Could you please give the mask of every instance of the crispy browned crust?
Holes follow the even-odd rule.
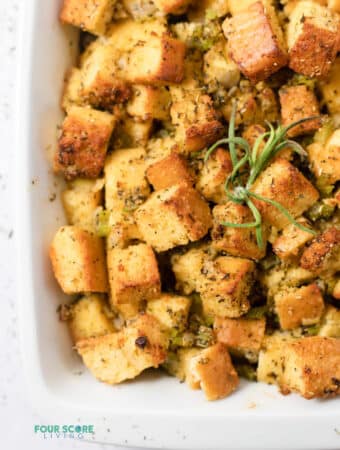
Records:
[[[298,37],[295,43],[289,52],[289,67],[299,73],[312,77],[325,77],[327,76],[336,57],[339,39],[338,33],[332,32],[323,28],[319,28],[312,24],[307,17],[305,19],[302,32]]]
[[[279,158],[266,168],[260,175],[250,190],[265,197],[276,201],[286,208],[294,217],[298,217],[306,210],[316,202],[319,197],[319,193],[314,187],[303,175],[296,167],[283,158]],[[280,229],[289,224],[289,220],[273,206],[262,201],[254,200],[254,202],[259,209],[265,221],[274,226]]]
[[[314,283],[307,286],[304,286],[295,290],[280,293],[275,296],[275,310],[278,316],[280,323],[280,327],[284,330],[288,330],[296,328],[302,325],[318,322],[319,321],[324,310],[324,301],[319,287]]]
[[[98,74],[95,80],[92,84],[90,89],[82,88],[80,92],[85,101],[91,104],[93,107],[106,109],[107,110],[111,110],[114,105],[123,103],[129,99],[131,95],[131,88],[124,81],[117,78],[113,81],[109,81],[101,78],[100,74]]]
[[[260,350],[265,331],[265,319],[233,319],[216,317],[214,323],[214,330],[218,341],[224,343],[229,347],[235,349],[252,350],[256,351]]]
[[[186,182],[190,185],[193,185],[193,175],[190,170],[188,163],[184,157],[173,151],[169,156],[157,162],[149,167],[146,172],[148,180],[156,190],[164,189],[182,182]]]
[[[281,391],[286,394],[292,391],[298,391],[305,399],[334,397],[340,394],[340,339],[313,336],[291,341],[286,344],[285,353],[284,368],[281,385]]]
[[[200,239],[205,236],[212,225],[212,221],[211,212],[209,206],[201,196],[198,191],[184,183],[181,183],[176,193],[176,196],[164,202],[164,204],[174,211],[181,220],[187,230],[190,240],[194,241]]]
[[[286,52],[280,44],[278,38],[274,33],[269,17],[262,3],[259,1],[252,4],[248,9],[237,14],[225,22],[224,32],[228,40],[228,47],[230,56],[238,66],[241,72],[254,83],[265,79],[277,71],[288,63],[288,57]]]
[[[223,133],[224,129],[223,125],[219,121],[215,120],[206,123],[198,124],[194,124],[189,127],[186,131],[186,145],[190,151],[195,151],[200,149],[213,143],[221,137]]]
[[[255,228],[233,228],[222,225],[223,222],[244,223],[253,222],[254,220],[253,216],[250,210],[247,206],[228,202],[227,204],[214,207],[213,212],[213,228],[211,233],[212,241],[212,246],[218,250],[225,251],[231,255],[255,259],[259,259],[265,256],[266,250],[266,245],[261,250],[257,244]]]
[[[325,264],[325,260],[331,258],[333,253],[335,253],[335,258],[340,246],[340,228],[332,227],[327,230],[318,236],[311,244],[303,253],[300,262],[301,267],[308,270],[312,272],[319,273],[323,271]]]
[[[111,125],[98,121],[80,117],[76,114],[70,113],[63,122],[62,133],[58,141],[58,148],[55,157],[55,163],[54,167],[56,172],[61,172],[69,180],[76,178],[77,176],[89,178],[97,178],[103,169],[108,145],[113,129],[113,122]],[[93,111],[95,115],[98,112]]]
[[[279,90],[281,109],[282,125],[287,126],[296,121],[314,116],[318,116],[320,112],[319,109],[318,101],[313,91],[309,90],[306,86],[302,85],[296,86],[287,86]],[[305,122],[296,126],[288,131],[288,136],[293,137],[303,134],[307,134],[316,131],[321,125],[321,119],[318,118],[313,120]]]

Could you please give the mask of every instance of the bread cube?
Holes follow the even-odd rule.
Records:
[[[254,2],[254,0],[228,0],[229,10],[229,11],[233,16],[239,13],[248,9]]]
[[[154,2],[157,8],[161,11],[166,14],[182,14],[185,12],[192,0],[154,0]]]
[[[340,129],[336,129],[326,143],[325,145],[315,142],[307,147],[308,156],[311,164],[311,169],[315,176],[318,178],[322,177],[323,183],[327,185],[332,185],[340,180]]]
[[[145,147],[152,133],[153,129],[153,119],[148,119],[144,121],[138,119],[134,117],[130,117],[127,115],[123,115],[120,120],[116,127],[113,137],[113,145],[114,149],[128,148],[141,147]]]
[[[185,158],[176,152],[172,152],[170,155],[159,161],[149,166],[146,172],[146,175],[150,183],[156,191],[168,188],[181,182],[185,182],[189,185],[193,185],[193,175]]]
[[[281,381],[281,389],[283,393],[297,392],[305,398],[309,399],[314,398],[323,398],[340,395],[340,340],[332,338],[314,336],[300,339],[287,343],[285,349],[284,368]]]
[[[283,260],[287,260],[292,259],[298,256],[305,244],[313,239],[313,235],[303,230],[298,228],[293,224],[288,224],[282,231],[281,235],[276,238],[272,245],[273,251],[279,258]],[[296,221],[305,227],[310,228],[309,222],[305,218],[301,218]]]
[[[330,305],[328,305],[322,318],[320,329],[318,333],[319,336],[327,337],[340,338],[340,311],[334,307]]]
[[[238,355],[244,356],[251,361],[256,361],[262,342],[264,338],[266,321],[265,318],[261,319],[233,319],[216,317],[214,323],[214,329],[218,343],[221,342],[227,346],[230,350]]]
[[[63,6],[60,13],[60,20],[64,23],[75,26],[99,36],[105,34],[108,25],[113,18],[114,6],[117,0],[64,0]]]
[[[198,2],[192,2],[191,8],[189,9],[188,14],[189,22],[203,22],[207,20],[212,20],[223,17],[229,12],[229,1],[223,0],[201,0]]]
[[[72,304],[70,311],[70,319],[68,320],[68,324],[74,344],[81,340],[91,338],[89,337],[102,336],[114,332],[115,328],[113,324],[113,315],[110,313],[108,305],[104,297],[98,294],[92,294],[80,298],[76,303]]]
[[[317,274],[332,274],[340,270],[340,229],[334,227],[330,227],[314,239],[309,247],[306,248],[303,253],[300,262],[300,266],[305,269]]]
[[[315,283],[299,288],[290,288],[278,292],[274,297],[275,312],[278,316],[280,327],[284,330],[294,329],[302,325],[305,326],[312,325],[319,322],[324,310],[324,301],[319,287]]]
[[[319,109],[318,101],[313,91],[309,90],[305,85],[298,85],[296,86],[287,86],[282,88],[279,92],[281,107],[282,125],[287,126],[299,120],[314,116],[318,116],[320,112]],[[317,118],[312,120],[302,123],[290,129],[287,134],[289,137],[293,137],[314,132],[321,126],[321,120]]]
[[[145,176],[145,157],[146,151],[142,148],[130,148],[128,149],[122,149],[113,151],[106,160],[104,169],[105,179],[105,201],[106,209],[123,213],[134,210],[146,200],[150,193],[150,189]]]
[[[146,369],[152,367],[156,368],[165,361],[168,342],[167,338],[156,319],[150,315],[144,314],[128,326],[117,332],[106,335],[82,340],[77,343],[77,351],[83,359],[84,363],[95,377],[101,381],[111,384],[117,384],[129,379],[133,379]]]
[[[222,27],[225,35],[228,40],[228,47],[230,56],[235,62],[244,76],[248,78],[254,83],[265,79],[277,71],[288,63],[288,58],[282,32],[274,9],[269,0],[264,2],[258,1],[253,3],[245,10],[239,12],[232,17],[225,20]]]
[[[55,277],[65,294],[72,294],[88,292],[107,292],[108,287],[104,248],[102,240],[90,233],[76,226],[63,226],[58,231],[54,237],[50,247],[50,257]]]
[[[312,1],[305,0],[297,3],[290,15],[287,30],[287,40],[289,52],[289,67],[299,73],[312,77],[324,77],[328,74],[337,54],[339,37],[339,31],[340,21],[338,16],[326,7]]]
[[[83,107],[73,106],[70,110],[62,125],[62,131],[58,143],[58,148],[55,155],[54,166],[56,172],[60,172],[69,180],[76,178],[77,176],[91,178],[97,178],[100,174],[103,168],[109,142],[115,123],[115,119],[113,115],[103,112]]]
[[[208,160],[203,166],[197,177],[196,189],[207,199],[216,203],[224,203],[227,199],[224,188],[224,184],[228,176],[232,170],[232,165],[229,152],[222,148],[218,148],[213,153]]]
[[[157,252],[164,251],[179,245],[184,245],[191,241],[195,241],[200,239],[206,235],[211,225],[211,214],[208,204],[204,201],[196,190],[184,183],[180,183],[169,188],[154,192],[144,204],[138,208],[134,215],[138,226],[143,238],[146,242],[154,247]]]
[[[148,300],[146,310],[147,313],[156,317],[161,325],[166,329],[173,330],[171,329],[184,330],[187,324],[188,317],[191,304],[191,299],[187,297],[170,294],[162,294],[157,298]]]
[[[295,218],[299,216],[313,205],[318,200],[319,196],[318,192],[313,186],[302,174],[298,169],[285,159],[280,158],[273,162],[259,175],[252,187],[251,191],[264,197],[275,201],[281,204]],[[259,209],[264,220],[269,224],[279,229],[283,228],[291,222],[274,206],[259,200],[254,200],[254,202]]]
[[[240,72],[236,64],[230,58],[228,54],[226,42],[221,41],[216,44],[204,54],[204,65],[203,69],[204,73],[204,82],[212,88],[216,88],[220,85],[226,88],[230,88],[238,84],[240,77]]]
[[[102,203],[102,184],[99,182],[94,180],[80,179],[76,179],[69,183],[68,189],[64,190],[62,194],[62,200],[68,223],[72,225],[76,225],[85,230],[91,232],[95,231],[94,223],[95,213],[97,209]]]
[[[171,97],[169,91],[165,87],[161,87],[140,85],[136,85],[132,87],[132,94],[127,106],[127,111],[131,116],[135,116],[143,120],[152,119],[165,120],[169,119],[169,110],[171,101]]]
[[[190,369],[190,365],[191,359],[195,356],[199,355],[202,349],[198,348],[180,348],[177,352],[177,357],[173,369],[173,374],[182,382],[186,382],[191,389],[200,389],[199,383],[194,377]]]
[[[124,7],[124,11],[125,11],[136,20],[140,20],[149,19],[154,16],[160,14],[156,7],[155,3],[153,1],[145,0],[121,0]]]
[[[135,245],[131,245],[124,249],[116,248],[108,248],[107,257],[108,268],[111,297],[110,299],[113,307],[120,304],[134,304],[138,305],[142,302],[151,299],[159,297],[161,290],[161,284],[157,261],[154,253],[151,247],[145,244],[139,244]]]
[[[148,141],[147,146],[147,154],[145,159],[147,167],[149,167],[158,162],[168,157],[172,152],[179,153],[179,147],[173,137],[169,135],[159,138],[152,138]]]
[[[177,128],[175,138],[179,145],[183,148],[183,152],[193,152],[201,149],[215,142],[223,133],[223,126],[218,119],[217,113],[213,106],[212,99],[200,90],[191,89],[187,90],[179,87],[172,87],[170,90],[173,101],[170,112],[173,125]]]
[[[328,76],[325,80],[320,81],[319,85],[323,100],[327,107],[329,113],[337,118],[336,121],[337,125],[340,125],[340,97],[338,94],[340,91],[340,56],[336,58]]]
[[[258,247],[255,228],[235,228],[222,225],[226,222],[239,224],[244,223],[254,222],[254,218],[249,208],[244,205],[234,203],[230,201],[223,205],[218,205],[213,208],[213,228],[211,233],[212,241],[212,246],[219,251],[224,251],[234,256],[243,257],[253,259],[260,259],[264,257],[266,253],[266,246],[265,227],[262,226],[263,239],[264,243],[263,248]]]
[[[67,112],[75,105],[82,106],[86,105],[84,99],[81,94],[82,87],[81,82],[81,71],[79,68],[73,67],[68,73],[65,78],[64,88],[61,101],[61,105],[64,111]]]
[[[258,137],[262,135],[267,131],[265,127],[259,124],[252,124],[247,127],[243,132],[242,137],[247,140],[250,146],[253,147]],[[279,158],[287,159],[288,161],[292,159],[292,148],[286,147],[279,151],[277,155],[271,160],[274,161]],[[265,142],[262,142],[258,148],[258,154],[261,154],[264,148]]]
[[[335,299],[340,300],[340,280],[337,280],[337,281],[332,292],[332,295]]]

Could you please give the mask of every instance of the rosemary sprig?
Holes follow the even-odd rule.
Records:
[[[299,120],[285,127],[280,125],[275,129],[271,123],[266,122],[269,130],[259,136],[256,140],[252,148],[250,148],[249,143],[243,138],[235,136],[235,122],[237,107],[236,101],[234,102],[228,130],[228,137],[219,140],[208,149],[205,155],[204,161],[206,162],[217,147],[228,144],[233,169],[230,175],[226,179],[224,187],[228,199],[238,204],[243,204],[247,205],[252,213],[254,218],[253,222],[244,223],[222,222],[222,226],[237,228],[255,228],[257,243],[260,248],[264,247],[262,231],[262,217],[259,210],[255,205],[252,199],[260,200],[273,206],[279,210],[293,224],[298,228],[314,235],[317,234],[312,230],[302,225],[296,221],[286,208],[276,201],[254,193],[250,189],[262,171],[266,168],[268,164],[283,148],[288,147],[302,156],[306,156],[305,150],[296,142],[286,138],[287,132],[292,128],[302,123],[319,118],[315,116]],[[244,166],[248,167],[249,173],[247,181],[242,184],[241,170]],[[241,157],[238,156],[237,147],[241,150]],[[259,152],[260,146],[264,143],[263,150]]]

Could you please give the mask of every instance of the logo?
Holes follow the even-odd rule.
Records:
[[[34,424],[34,434],[38,435],[44,439],[76,439],[81,440],[85,438],[89,438],[90,436],[95,434],[94,425],[83,425],[65,424],[61,425],[53,424],[46,425],[42,424]]]

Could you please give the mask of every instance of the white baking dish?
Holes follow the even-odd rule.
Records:
[[[93,424],[95,428],[95,440],[124,445],[147,447],[222,449],[336,449],[340,448],[340,406],[338,400],[318,401],[306,401],[294,395],[283,397],[275,388],[260,384],[243,384],[237,392],[225,400],[209,403],[204,398],[202,392],[192,391],[174,379],[151,374],[135,381],[114,387],[101,384],[88,374],[72,350],[66,327],[57,321],[56,308],[63,299],[51,273],[47,250],[52,235],[64,220],[58,199],[52,203],[50,197],[58,190],[47,159],[47,149],[55,142],[56,126],[62,116],[58,105],[65,70],[71,63],[70,35],[57,22],[60,0],[26,0],[22,23],[23,33],[21,58],[19,64],[18,122],[17,169],[18,196],[16,200],[18,212],[18,255],[19,269],[18,278],[20,305],[22,350],[30,394],[36,410],[45,415],[46,423],[74,423]]]

